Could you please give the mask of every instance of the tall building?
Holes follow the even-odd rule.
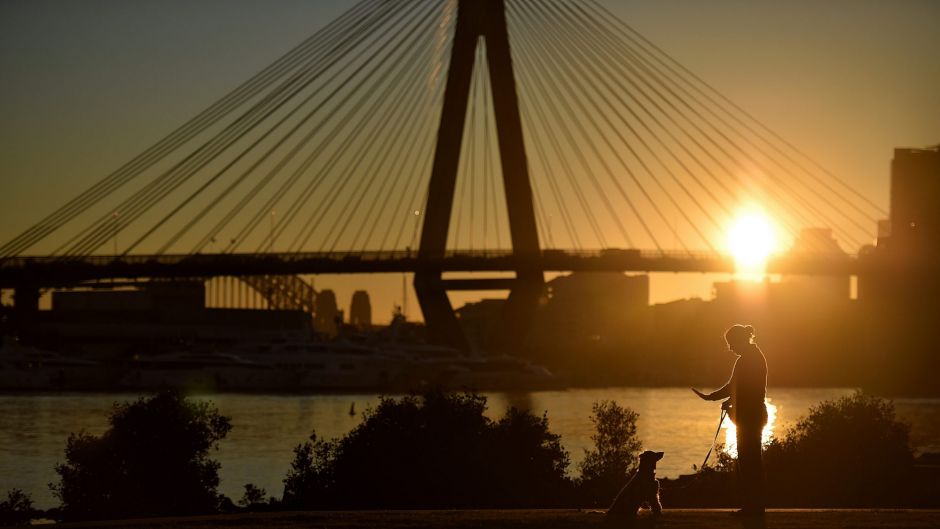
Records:
[[[936,272],[940,251],[940,147],[927,149],[896,149],[892,165],[889,222],[879,224],[878,245],[864,256],[866,262],[872,263],[871,271],[863,271],[859,280],[859,298],[878,303],[890,302],[905,305],[918,304],[922,301],[940,296],[940,276]]]
[[[353,293],[350,308],[349,323],[354,327],[365,330],[370,328],[372,324],[371,319],[371,312],[372,312],[369,294],[363,290],[358,290]]]
[[[940,146],[929,149],[896,149],[892,165],[890,208],[890,244],[892,252],[899,252],[910,258],[937,254],[940,250]]]
[[[926,149],[896,149],[892,160],[890,209],[888,226],[880,225],[878,244],[860,255],[859,297],[870,320],[863,331],[872,345],[871,361],[878,374],[875,381],[887,391],[902,394],[936,394],[936,372],[940,367],[940,355],[936,354],[936,338],[934,329],[940,316],[940,273],[937,266],[940,261],[940,146]]]
[[[338,331],[336,318],[340,315],[337,305],[335,293],[329,289],[325,289],[317,292],[316,303],[316,310],[314,320],[314,326],[317,331],[331,335],[335,335]]]

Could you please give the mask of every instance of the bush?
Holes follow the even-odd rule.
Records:
[[[30,496],[19,489],[14,488],[7,493],[7,499],[0,503],[0,525],[5,526],[24,525],[28,525],[36,513]]]
[[[100,438],[83,432],[69,436],[65,452],[66,463],[56,465],[55,469],[60,477],[60,483],[50,486],[61,501],[62,519],[71,520],[200,514],[215,512],[218,506],[219,463],[209,458],[209,452],[231,430],[230,419],[222,415],[208,403],[193,402],[174,392],[162,392],[150,398],[141,398],[132,403],[115,404],[109,419],[110,427]]]
[[[835,507],[840,506],[895,506],[908,504],[913,467],[913,455],[909,440],[909,426],[897,419],[892,401],[858,393],[833,401],[826,401],[810,409],[809,416],[800,420],[782,439],[772,441],[766,450],[764,462],[768,477],[768,494],[773,503],[782,505],[819,506]]]
[[[931,494],[915,478],[912,452],[909,441],[909,426],[897,419],[892,401],[859,393],[833,401],[825,401],[811,408],[808,416],[801,419],[781,437],[771,441],[764,453],[767,504],[772,507],[896,507],[936,505],[936,500],[921,500]],[[700,469],[696,475],[665,483],[663,495],[672,507],[700,507],[727,506],[737,496],[734,484],[734,467],[726,454],[722,454],[717,466]]]
[[[591,419],[595,427],[595,433],[590,437],[594,443],[594,449],[586,451],[584,460],[579,465],[581,473],[580,488],[583,501],[596,506],[609,506],[614,497],[627,481],[635,466],[641,445],[637,435],[637,413],[612,401],[600,401],[593,404]]]
[[[285,479],[284,504],[290,508],[352,509],[359,508],[444,508],[533,507],[556,505],[570,490],[565,473],[569,460],[558,436],[548,431],[547,418],[512,409],[498,422],[485,417],[486,398],[472,394],[448,394],[433,392],[420,397],[383,398],[375,409],[369,409],[363,415],[363,422],[343,438],[326,442],[311,435],[311,440],[295,448],[295,458]]]

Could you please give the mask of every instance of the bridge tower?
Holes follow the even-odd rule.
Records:
[[[451,214],[476,50],[481,39],[485,40],[498,142],[514,260],[517,265],[509,296],[503,308],[503,314],[488,340],[491,349],[510,353],[524,340],[544,285],[543,273],[537,264],[540,253],[532,195],[507,30],[504,0],[458,0],[457,19],[433,164],[419,250],[420,269],[415,274],[414,285],[431,340],[468,351],[469,347],[447,295],[448,290],[457,288],[480,289],[496,289],[496,282],[488,286],[486,280],[457,283],[443,279],[439,263],[444,256]]]

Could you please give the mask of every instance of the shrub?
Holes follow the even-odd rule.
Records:
[[[315,437],[295,449],[295,458],[285,479],[284,504],[292,508],[433,508],[532,507],[552,505],[565,496],[569,483],[565,475],[568,459],[558,436],[548,430],[547,419],[512,409],[498,422],[485,417],[486,398],[473,394],[450,394],[432,392],[419,397],[383,398],[376,408],[364,411],[363,422],[342,439],[326,442]]]
[[[801,419],[780,438],[773,439],[765,449],[763,458],[766,476],[766,497],[770,507],[839,507],[920,506],[921,487],[915,477],[907,425],[897,419],[893,405],[891,401],[859,393],[833,401],[825,401],[811,408],[807,417]],[[670,506],[695,507],[725,506],[737,496],[734,484],[734,467],[724,453],[717,466],[700,469],[696,475],[664,483],[664,502],[668,497]]]
[[[31,497],[19,489],[15,488],[7,492],[7,499],[0,503],[0,525],[5,526],[24,525],[28,525],[37,512],[34,510]]]
[[[68,520],[198,514],[215,512],[218,506],[219,463],[209,458],[209,452],[231,429],[230,420],[207,403],[193,402],[174,392],[162,392],[150,398],[141,398],[132,403],[115,404],[109,419],[110,428],[99,437],[82,432],[70,435],[65,449],[66,463],[56,465],[55,469],[61,482],[50,486],[61,501],[61,517]]]
[[[808,506],[894,506],[907,504],[913,469],[913,455],[909,440],[909,426],[897,419],[892,401],[858,393],[834,401],[826,401],[810,409],[808,417],[802,419],[780,439],[774,440],[767,448],[765,454],[769,498],[776,504]]]
[[[585,458],[579,465],[581,473],[580,486],[582,496],[587,503],[602,506],[608,506],[614,497],[627,481],[634,468],[642,444],[637,437],[637,413],[612,401],[600,401],[593,404],[591,420],[594,424],[595,432],[591,437],[595,447],[585,452]]]

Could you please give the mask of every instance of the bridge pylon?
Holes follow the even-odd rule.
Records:
[[[452,49],[419,249],[421,268],[415,275],[414,285],[431,340],[469,351],[469,345],[447,296],[447,283],[438,264],[445,253],[476,52],[481,39],[485,39],[497,134],[513,254],[518,264],[502,316],[488,338],[488,348],[501,352],[513,352],[524,340],[544,287],[543,271],[538,266],[540,251],[530,182],[509,43],[504,0],[458,0],[457,18]]]

